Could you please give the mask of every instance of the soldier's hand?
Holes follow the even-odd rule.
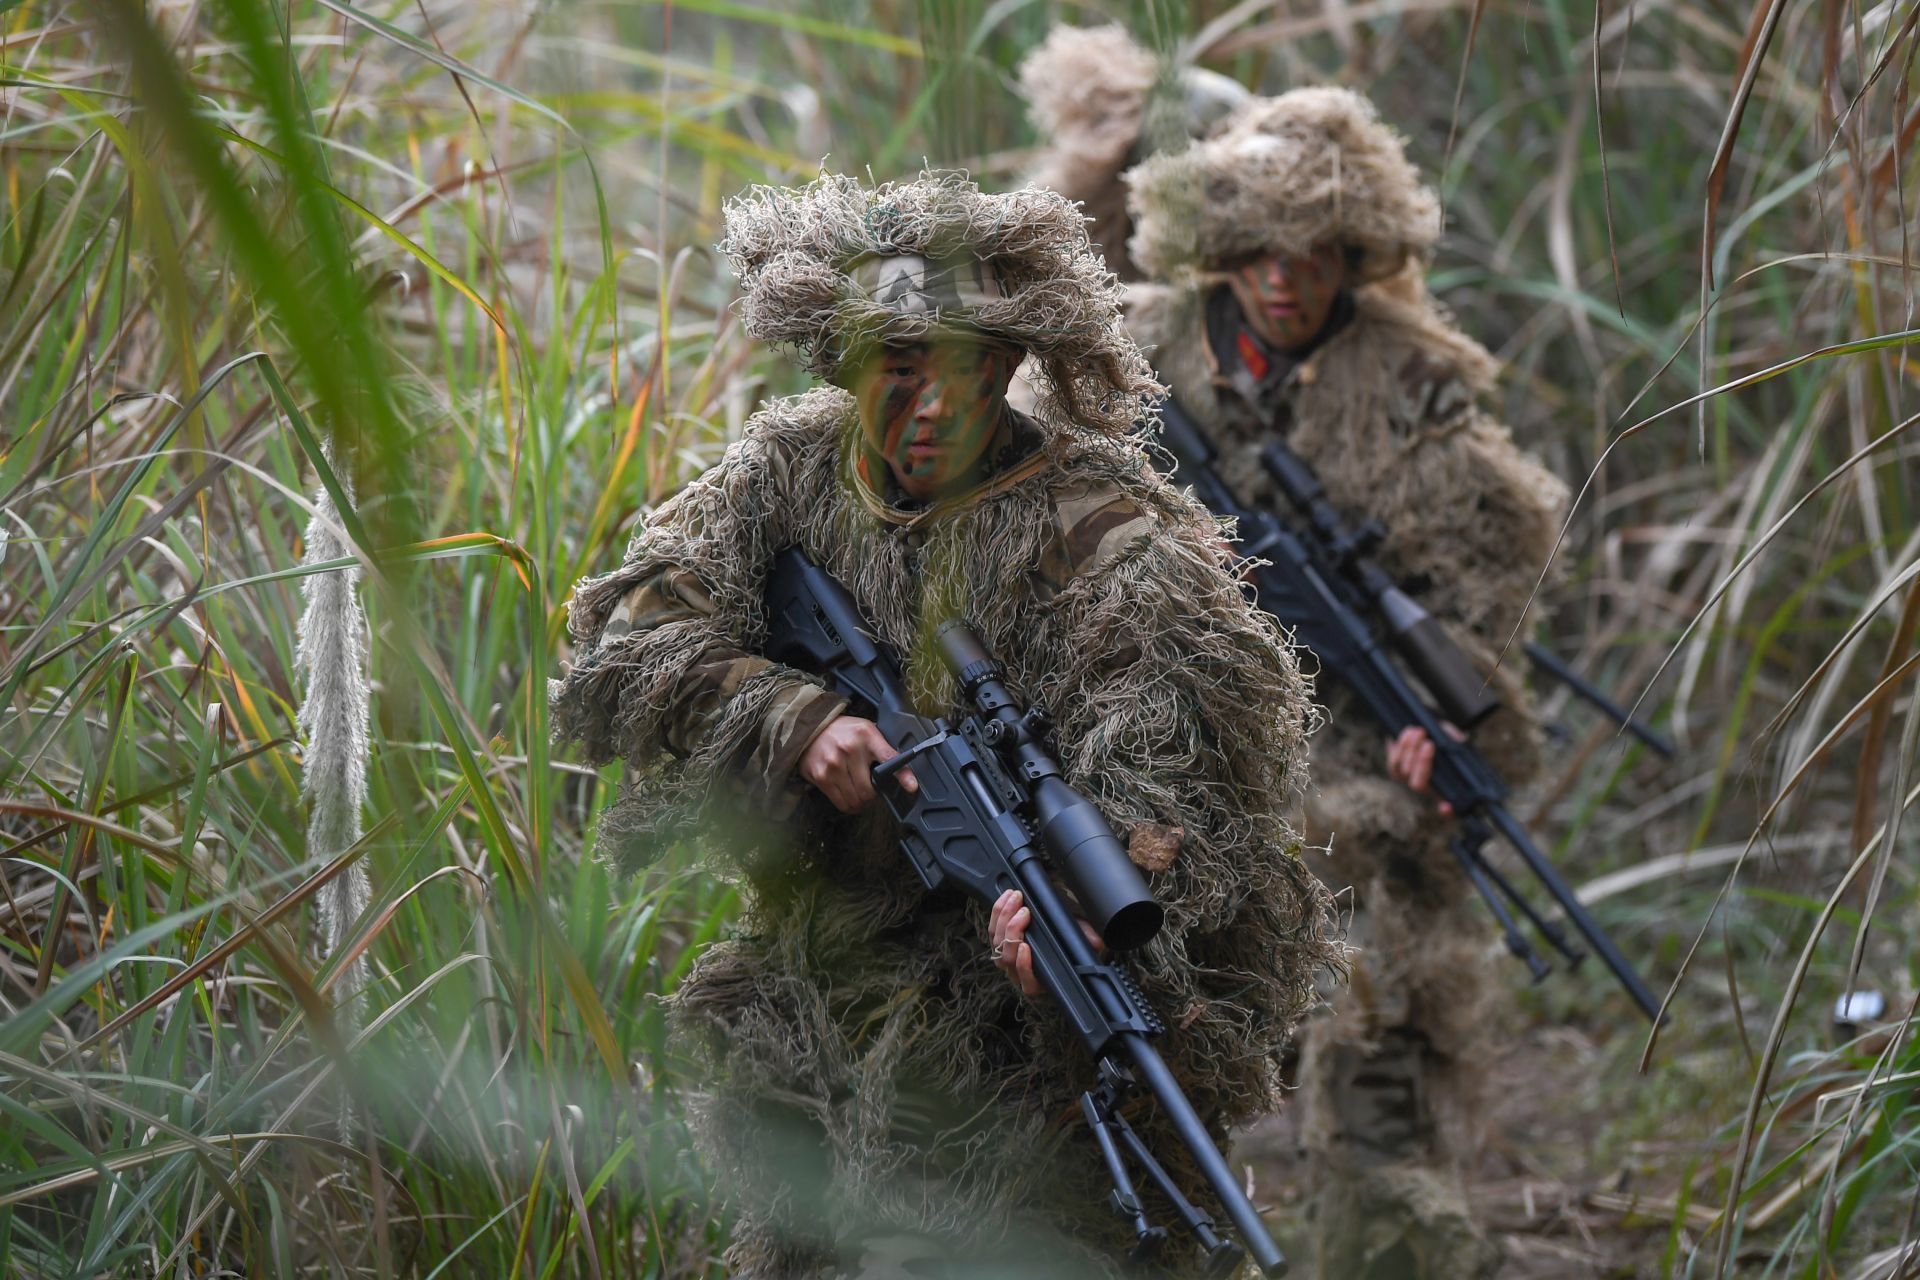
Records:
[[[844,714],[829,723],[805,750],[797,770],[801,778],[822,791],[841,813],[858,813],[876,799],[871,773],[872,768],[898,754],[872,721]],[[910,768],[897,774],[898,783],[909,792],[917,791],[918,783]]]
[[[1425,792],[1429,787],[1436,753],[1434,745],[1420,726],[1409,726],[1387,744],[1387,769],[1389,776],[1417,792]],[[1443,723],[1443,730],[1457,741],[1466,740],[1465,733],[1449,723]],[[1451,816],[1453,812],[1451,804],[1443,800],[1437,805],[1442,816]]]
[[[1031,920],[1031,911],[1024,905],[1023,896],[1018,890],[1009,890],[1002,893],[990,911],[990,939],[995,964],[1009,974],[1017,989],[1029,998],[1041,995],[1043,989],[1035,973],[1031,946],[1024,941],[1024,933]],[[1088,921],[1076,920],[1077,924],[1097,954],[1105,954],[1105,943]]]

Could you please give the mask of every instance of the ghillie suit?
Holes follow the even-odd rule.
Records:
[[[1092,223],[1089,234],[1109,268],[1129,283],[1145,276],[1127,250],[1133,227],[1127,208],[1123,173],[1146,155],[1158,121],[1150,118],[1157,105],[1167,110],[1163,131],[1171,142],[1204,135],[1217,121],[1250,98],[1243,86],[1217,73],[1190,67],[1177,72],[1177,83],[1164,91],[1164,104],[1154,101],[1161,68],[1158,60],[1116,24],[1094,28],[1058,27],[1020,65],[1020,83],[1034,127],[1044,143],[1029,181],[1080,203]]]
[[[1129,327],[1176,398],[1221,447],[1221,472],[1244,500],[1287,509],[1257,460],[1263,442],[1278,433],[1317,471],[1334,504],[1353,520],[1379,520],[1387,533],[1376,559],[1420,600],[1483,672],[1515,630],[1555,537],[1566,494],[1560,481],[1518,451],[1505,427],[1475,404],[1497,373],[1490,354],[1456,329],[1425,290],[1420,268],[1439,231],[1438,205],[1365,99],[1343,89],[1304,89],[1249,105],[1189,153],[1153,158],[1129,174],[1136,222],[1135,255],[1167,284],[1130,291]],[[1352,888],[1352,985],[1302,1036],[1303,1133],[1323,1190],[1314,1210],[1318,1274],[1329,1277],[1413,1276],[1453,1280],[1492,1273],[1499,1253],[1472,1224],[1458,1176],[1476,1122],[1491,1000],[1485,912],[1447,847],[1451,826],[1424,797],[1387,778],[1381,734],[1340,687],[1322,683],[1329,721],[1312,742],[1308,840],[1331,843],[1332,888]],[[1336,304],[1317,346],[1294,358],[1274,352],[1266,369],[1243,356],[1246,330],[1231,292],[1209,269],[1252,253],[1299,254],[1328,241],[1347,246],[1351,291]],[[1537,771],[1540,743],[1524,689],[1507,664],[1493,678],[1505,708],[1475,733],[1476,746],[1515,785]]]
[[[576,664],[553,693],[556,736],[580,742],[590,762],[626,757],[627,780],[601,831],[623,869],[642,867],[665,839],[692,834],[742,886],[739,931],[703,953],[671,1001],[675,1029],[703,1065],[697,1131],[735,1189],[742,1214],[726,1259],[739,1277],[812,1277],[865,1260],[865,1274],[914,1274],[912,1258],[964,1259],[982,1274],[1107,1275],[1130,1233],[1105,1205],[1105,1175],[1075,1106],[1091,1065],[1048,1001],[1022,999],[990,956],[984,907],[920,887],[883,807],[844,817],[793,773],[808,744],[844,705],[812,677],[764,660],[763,578],[773,554],[795,543],[846,585],[881,639],[907,657],[909,687],[924,711],[956,714],[956,690],[928,644],[933,625],[961,613],[1006,666],[1013,687],[1055,712],[1061,763],[1129,842],[1170,916],[1161,935],[1129,962],[1173,1028],[1161,1047],[1215,1133],[1278,1107],[1278,1058],[1327,960],[1326,895],[1302,865],[1287,815],[1298,798],[1308,700],[1288,647],[1221,566],[1208,517],[1151,472],[1130,432],[1156,384],[1119,327],[1114,284],[1088,249],[1081,218],[1060,197],[1032,190],[988,197],[956,174],[873,188],[829,175],[798,191],[758,189],[728,207],[726,251],[740,276],[747,328],[831,379],[860,343],[965,329],[1027,348],[1046,376],[1037,418],[1016,417],[1017,457],[966,498],[906,511],[867,481],[854,398],[832,387],[764,405],[720,463],[650,516],[617,572],[580,583],[571,606]],[[864,264],[903,257],[976,263],[972,304],[930,307],[928,293],[882,301]],[[1170,1158],[1180,1150],[1151,1122],[1146,1137]]]

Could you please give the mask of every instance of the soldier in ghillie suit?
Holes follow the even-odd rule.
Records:
[[[1263,442],[1279,435],[1317,472],[1336,508],[1385,527],[1377,559],[1420,600],[1493,683],[1506,708],[1474,733],[1477,747],[1511,783],[1525,784],[1539,765],[1537,734],[1523,686],[1494,659],[1519,623],[1555,537],[1566,494],[1561,482],[1518,451],[1505,427],[1476,405],[1497,372],[1490,354],[1452,325],[1424,289],[1423,264],[1439,232],[1439,206],[1365,98],[1344,89],[1308,88],[1249,103],[1189,150],[1156,155],[1129,172],[1135,258],[1161,283],[1130,290],[1129,327],[1180,404],[1219,447],[1221,472],[1243,501],[1285,511],[1285,501],[1257,461]],[[1472,1222],[1459,1177],[1474,1129],[1489,1010],[1488,920],[1448,848],[1452,828],[1425,797],[1434,751],[1418,728],[1385,745],[1360,707],[1336,687],[1324,689],[1329,721],[1312,742],[1308,840],[1331,845],[1331,887],[1352,890],[1352,984],[1303,1033],[1301,1125],[1320,1193],[1314,1207],[1318,1274],[1341,1279],[1412,1276],[1457,1280],[1493,1273],[1499,1252]]]
[[[1302,865],[1288,813],[1299,797],[1308,697],[1287,645],[1224,569],[1210,518],[1150,470],[1132,433],[1157,384],[1119,326],[1115,283],[1089,248],[1081,216],[1052,192],[985,195],[961,175],[937,174],[875,188],[831,175],[798,190],[756,189],[729,205],[724,250],[740,277],[745,327],[834,385],[763,406],[719,463],[645,520],[620,570],[579,584],[570,615],[578,654],[553,696],[556,732],[596,763],[624,756],[627,777],[600,830],[611,857],[633,871],[673,836],[695,837],[743,891],[738,932],[702,954],[670,1004],[677,1033],[700,1061],[696,1132],[733,1187],[741,1214],[726,1259],[737,1276],[1108,1275],[1132,1234],[1104,1203],[1110,1185],[1076,1112],[1091,1064],[1033,979],[1017,903],[983,906],[921,887],[867,773],[893,749],[813,676],[768,661],[761,588],[774,553],[795,544],[844,583],[882,640],[904,656],[911,693],[927,714],[957,714],[956,690],[930,643],[935,624],[962,615],[1006,666],[1012,686],[1055,712],[1057,749],[1069,781],[1100,804],[1169,913],[1161,934],[1128,962],[1171,1029],[1160,1047],[1216,1136],[1279,1105],[1279,1056],[1329,957],[1326,893]],[[1005,406],[1005,385],[1023,354],[1040,364],[1044,393],[1032,418]],[[1143,1132],[1193,1192],[1201,1187],[1166,1134],[1149,1121]]]
[[[1091,222],[1089,234],[1108,267],[1126,283],[1144,276],[1127,251],[1134,227],[1126,207],[1125,171],[1140,161],[1155,141],[1170,145],[1203,135],[1220,119],[1251,98],[1246,89],[1235,81],[1204,68],[1184,67],[1163,87],[1159,61],[1116,24],[1089,28],[1059,26],[1021,63],[1019,79],[1033,125],[1044,143],[1030,182],[1079,202]]]

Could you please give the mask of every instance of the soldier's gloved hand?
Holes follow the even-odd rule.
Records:
[[[1422,728],[1410,725],[1387,745],[1387,770],[1390,777],[1417,792],[1426,792],[1430,783],[1435,757],[1435,747]],[[1466,741],[1467,734],[1450,723],[1443,722],[1443,730],[1456,741]],[[1442,816],[1451,816],[1453,812],[1451,804],[1443,800],[1437,805]]]
[[[805,749],[797,770],[801,778],[821,790],[841,812],[850,814],[862,811],[877,798],[871,776],[872,768],[898,754],[872,721],[844,714],[831,721]],[[910,768],[896,775],[901,786],[910,793],[919,787]]]
[[[1030,998],[1040,995],[1043,989],[1035,973],[1031,946],[1024,942],[1024,933],[1031,920],[1031,911],[1024,905],[1022,893],[1009,889],[997,899],[990,913],[990,938],[995,964],[1010,975],[1017,989]],[[1106,945],[1091,924],[1082,918],[1075,921],[1097,954],[1104,954]]]

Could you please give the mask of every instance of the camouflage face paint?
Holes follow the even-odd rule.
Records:
[[[1261,256],[1235,265],[1223,272],[1249,328],[1270,346],[1282,351],[1294,351],[1311,343],[1318,336],[1340,291],[1347,283],[1346,257],[1340,245],[1326,242],[1306,254]]]
[[[1016,362],[1011,352],[994,345],[942,337],[927,343],[879,348],[862,365],[848,385],[856,398],[866,448],[884,458],[902,492],[920,501],[935,500],[964,490],[984,479],[989,451],[1006,418],[1005,392]]]

